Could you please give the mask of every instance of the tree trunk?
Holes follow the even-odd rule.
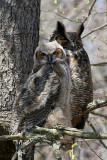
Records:
[[[33,57],[34,51],[37,46],[39,37],[40,5],[40,0],[28,0],[18,1],[14,0],[10,1],[11,0],[3,1],[5,0],[0,0],[0,135],[7,134],[9,134],[10,130],[9,131],[10,120],[12,116],[12,109],[15,98],[20,89],[22,85],[25,81],[31,71],[33,63]],[[0,142],[0,160],[10,160],[12,155],[15,151],[15,147],[13,143],[8,141],[9,142],[3,143]]]

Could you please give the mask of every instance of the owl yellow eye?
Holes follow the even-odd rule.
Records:
[[[36,53],[36,57],[38,60],[42,60],[44,58],[45,54],[45,53],[40,52],[42,51],[37,51]]]
[[[63,53],[62,49],[58,48],[57,48],[55,52],[53,53],[56,57],[57,58],[63,58]]]

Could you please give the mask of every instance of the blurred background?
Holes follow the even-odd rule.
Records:
[[[63,22],[66,27],[66,30],[70,32],[75,32],[78,27],[88,14],[89,10],[92,5],[94,1],[95,0],[41,0],[41,12],[40,35],[40,43],[44,41],[48,41],[50,38],[56,26],[56,22],[59,21]],[[102,28],[83,38],[82,38],[83,44],[85,49],[88,54],[91,64],[94,92],[94,100],[102,99],[103,100],[107,99],[107,26],[103,28]],[[100,141],[96,140],[86,140],[86,143],[85,141],[81,139],[77,139],[77,146],[74,148],[75,160],[97,160],[101,159],[103,160],[107,160],[107,140]],[[105,0],[96,0],[96,2],[94,6],[90,15],[84,25],[85,25],[85,29],[82,35],[82,37],[85,35],[92,30],[103,25],[107,23],[107,1]],[[90,113],[88,121],[85,126],[84,131],[90,131],[107,132],[107,108],[103,107],[102,109],[98,109],[94,111],[96,113],[93,114]],[[53,151],[52,151],[51,147],[43,146],[41,147],[37,146],[35,152],[35,159],[40,160],[55,160]],[[104,65],[100,65],[99,63],[104,63]],[[97,64],[97,66],[93,66],[93,64]],[[96,115],[94,114],[99,114],[101,115]]]

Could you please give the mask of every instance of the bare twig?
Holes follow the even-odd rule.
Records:
[[[41,136],[38,137],[37,135],[36,138],[32,139],[29,138],[29,140],[27,142],[23,143],[22,144],[18,149],[17,153],[16,151],[12,158],[12,160],[15,160],[17,157],[19,151],[19,156],[20,154],[21,153],[23,149],[27,148],[27,147],[35,144],[39,142],[44,142],[50,143],[50,141],[48,141],[45,137]],[[46,140],[47,141],[45,141],[45,140]]]
[[[100,113],[91,112],[91,114],[93,114],[97,116],[103,117],[103,118],[107,119],[107,115],[104,115]]]
[[[22,160],[22,151],[20,150],[18,150],[18,160]]]
[[[60,144],[56,144],[58,143],[54,140],[52,144],[53,148],[54,149],[57,160],[62,160],[60,149]]]
[[[92,33],[103,28],[107,26],[107,22],[106,24],[103,24],[102,26],[95,28],[86,34],[82,36],[82,39],[86,37]]]
[[[42,159],[46,160],[45,156],[39,151],[40,150],[34,149],[44,158]],[[40,147],[40,146],[39,145],[39,147]]]
[[[65,19],[69,20],[70,22],[79,23],[81,22],[74,21],[64,16],[63,16],[60,14],[51,10],[52,11],[49,10],[47,11],[53,13],[62,18]],[[41,11],[46,13],[46,11],[42,10]]]
[[[84,24],[90,15],[95,4],[97,0],[94,0],[94,1],[91,6],[88,13],[87,17],[86,17],[83,22]]]
[[[88,120],[87,121],[89,126],[91,126],[91,127],[95,133],[96,132],[97,132],[93,124]],[[103,146],[103,147],[107,149],[107,147],[102,140],[99,140],[100,142]]]
[[[87,141],[84,140],[84,141],[90,149],[99,159],[104,160],[102,158],[98,156],[98,155],[90,146],[87,142]]]
[[[91,66],[106,66],[107,64],[107,62],[103,62],[103,63],[91,64]]]
[[[107,11],[103,11],[105,12],[96,12],[92,15],[99,14],[103,14],[107,13]]]
[[[18,154],[17,151],[16,151],[13,156],[11,160],[16,160]]]
[[[99,40],[105,44],[107,45],[107,40],[103,40],[99,38],[97,39]]]
[[[87,109],[84,113],[85,114],[86,114],[94,110],[99,108],[106,107],[107,105],[107,101],[99,100],[95,101],[91,102],[93,103],[89,103]]]

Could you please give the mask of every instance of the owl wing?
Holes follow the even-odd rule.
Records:
[[[53,71],[52,67],[48,65],[39,70],[39,71],[33,74],[31,74],[24,85],[22,90],[19,96],[16,104],[17,104],[14,109],[14,119],[15,125],[14,123],[13,130],[15,127],[15,131],[16,129],[21,130],[22,128],[31,127],[35,125],[42,126],[45,122],[47,116],[52,109],[54,109],[55,102],[57,101],[58,95],[58,82],[56,78],[56,74]]]
[[[83,115],[84,112],[87,108],[88,103],[92,102],[93,98],[93,94],[92,79],[91,73],[90,62],[87,54],[83,48],[80,49],[80,50],[70,53],[69,62],[70,62],[71,74],[71,107],[72,121],[73,127],[75,127],[79,129],[83,129],[85,124],[85,122],[87,118],[88,117]]]

